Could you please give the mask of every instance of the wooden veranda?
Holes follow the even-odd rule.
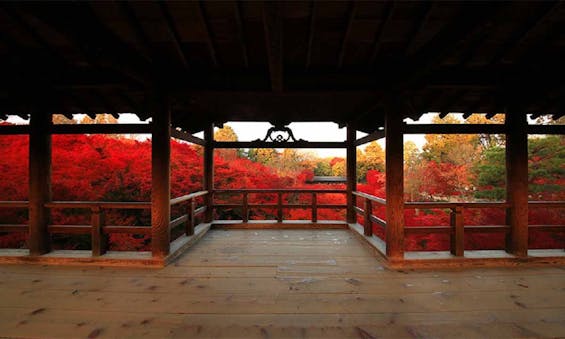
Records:
[[[163,265],[174,260],[212,227],[349,228],[383,255],[391,265],[470,265],[538,263],[563,263],[563,250],[533,251],[528,249],[528,230],[535,229],[562,233],[565,225],[528,225],[528,209],[540,207],[565,208],[565,201],[528,202],[527,134],[564,134],[564,125],[528,125],[527,114],[560,118],[564,111],[565,3],[561,1],[531,2],[308,2],[87,2],[49,3],[7,2],[0,4],[0,67],[3,82],[0,86],[0,119],[11,113],[31,118],[28,126],[0,126],[0,134],[29,134],[29,201],[8,201],[10,197],[1,197],[0,208],[29,209],[29,225],[0,225],[0,232],[29,232],[28,250],[0,250],[0,262],[24,262],[135,265]],[[243,217],[239,226],[214,221],[214,194],[223,193],[213,187],[213,150],[244,147],[311,148],[343,148],[347,150],[347,175],[346,206],[325,206],[316,202],[317,191],[294,192],[313,195],[309,206],[296,206],[282,200],[285,190],[278,190],[277,221],[256,224]],[[496,203],[405,203],[403,195],[403,135],[413,133],[504,134],[506,138],[507,199]],[[152,197],[150,202],[52,201],[50,183],[52,134],[152,133]],[[292,121],[332,121],[347,127],[347,139],[341,142],[310,142],[302,140],[262,140],[247,142],[221,142],[213,140],[213,128],[227,121],[270,121],[278,131]],[[204,190],[179,197],[170,197],[170,137],[182,139],[204,147]],[[386,200],[356,192],[356,146],[386,137]],[[498,113],[506,114],[504,125],[406,125],[404,118],[418,119],[425,112],[484,114],[488,118]],[[451,236],[451,253],[422,257],[404,252],[405,235],[411,232],[440,232]],[[111,125],[53,125],[52,114],[115,114],[133,112],[143,119],[152,119],[150,124]],[[450,228],[404,228],[404,208],[450,208],[453,217]],[[151,234],[152,252],[130,254],[106,252],[108,233]],[[474,253],[464,250],[464,236],[470,232],[503,232],[507,237],[505,253]],[[106,226],[103,213],[110,209],[151,209],[151,226]],[[55,233],[92,234],[92,251],[73,253],[51,251],[50,234]],[[505,225],[465,226],[461,215],[464,208],[505,208],[508,217]],[[91,225],[51,225],[49,219],[49,209],[74,208],[91,209]],[[284,222],[282,208],[310,208],[312,219],[301,223]],[[347,219],[323,223],[316,219],[319,208],[345,208]],[[171,221],[171,205],[187,206],[185,215]],[[385,240],[371,236],[373,222],[385,227]],[[171,228],[185,224],[185,235],[171,242]],[[372,215],[373,204],[386,205],[386,219]],[[249,190],[241,189],[241,209],[252,208],[247,201]],[[364,214],[365,226],[356,224],[356,214]],[[364,131],[368,135],[356,140],[356,131]],[[202,207],[195,203],[197,197],[205,198]],[[204,130],[204,139],[192,135]]]

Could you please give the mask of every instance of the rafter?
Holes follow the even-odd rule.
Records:
[[[347,46],[353,23],[357,11],[358,5],[357,1],[353,1],[350,5],[347,22],[346,30],[342,39],[338,60],[338,64],[337,68],[340,69],[342,68]]]
[[[277,92],[283,92],[283,50],[282,27],[282,18],[278,10],[278,4],[273,2],[263,2],[263,19],[265,38],[265,45],[266,45],[272,91]]]
[[[380,49],[381,41],[384,30],[387,25],[391,19],[393,15],[394,11],[394,3],[392,0],[385,3],[384,6],[383,16],[379,25],[378,26],[376,31],[369,64],[373,65],[376,59]]]
[[[145,31],[135,13],[128,2],[121,1],[117,3],[119,10],[126,19],[128,23],[131,27],[136,37],[138,43],[145,52],[149,55],[148,59],[152,62],[152,56],[153,54],[150,41]]]
[[[209,21],[206,9],[203,1],[199,0],[198,3],[199,13],[203,24],[205,29],[206,35],[207,44],[210,56],[212,60],[214,67],[218,67],[219,64],[217,58],[217,50],[215,46],[212,33],[209,25]]]
[[[159,6],[167,24],[166,26],[169,33],[171,37],[175,51],[186,72],[189,68],[187,57],[182,47],[182,39],[175,23],[175,21],[169,10],[168,6],[163,0],[159,1]]]
[[[529,34],[532,31],[538,27],[552,12],[560,1],[540,1],[539,4],[540,8],[518,29],[513,31],[511,37],[500,47],[492,58],[490,63],[496,64],[501,62],[506,55],[516,46],[520,44]]]
[[[242,18],[242,5],[240,1],[236,0],[233,4],[234,8],[234,17],[235,15],[239,43],[240,43],[242,53],[242,57],[244,62],[245,67],[248,68],[249,64],[248,56],[247,45],[245,37],[245,29]]]
[[[408,39],[404,49],[407,56],[410,51],[413,51],[420,31],[422,31],[425,26],[429,20],[431,14],[436,6],[436,3],[432,1],[423,1],[422,4],[422,8],[414,25],[412,30],[409,35],[409,39]]]
[[[306,63],[305,68],[307,69],[310,67],[311,63],[312,51],[312,47],[314,36],[314,32],[316,20],[316,9],[317,5],[315,0],[312,0],[310,4],[309,30],[308,31],[308,40],[306,54]]]

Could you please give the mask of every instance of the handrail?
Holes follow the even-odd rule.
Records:
[[[510,207],[510,203],[499,201],[492,202],[407,202],[404,204],[405,208],[410,209],[438,208],[439,209],[448,208],[452,208],[456,206],[459,206],[467,208],[497,208]]]
[[[29,207],[29,202],[27,201],[0,201],[0,208],[25,208]]]
[[[548,207],[549,208],[565,208],[565,201],[529,201],[528,204],[529,207],[536,208]]]
[[[151,209],[151,202],[119,202],[87,201],[52,201],[54,202],[45,203],[44,207],[51,208],[80,208],[89,209],[93,208],[114,209]]]
[[[218,193],[222,193],[226,194],[229,193],[233,194],[244,193],[273,193],[271,194],[280,193],[322,193],[320,194],[327,193],[337,193],[344,194],[348,192],[344,189],[214,189],[214,194]]]
[[[207,195],[209,192],[204,190],[202,191],[194,192],[186,195],[171,199],[170,201],[170,205],[172,206],[201,196]]]
[[[376,196],[361,192],[357,191],[352,192],[352,194],[356,196],[357,196],[373,201],[382,205],[386,205],[386,200],[382,198]]]

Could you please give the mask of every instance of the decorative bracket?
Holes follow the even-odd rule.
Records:
[[[307,142],[302,139],[296,139],[294,136],[292,130],[288,126],[275,124],[268,130],[266,136],[262,141],[265,142],[283,143],[286,142]]]

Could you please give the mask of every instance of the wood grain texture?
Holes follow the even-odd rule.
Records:
[[[351,231],[339,230],[228,230],[213,230],[171,265],[159,270],[125,268],[65,267],[18,265],[0,266],[0,336],[13,337],[197,337],[263,338],[267,337],[356,338],[452,337],[455,332],[462,337],[561,337],[565,335],[565,271],[563,267],[450,270],[391,270],[362,246]]]
[[[404,194],[403,149],[402,115],[392,106],[387,114],[385,123],[386,143],[385,152],[386,158],[385,162],[386,176],[386,224],[387,222],[386,232],[387,256],[392,260],[399,260],[403,258],[404,252]]]
[[[151,206],[152,236],[151,243],[153,256],[159,258],[164,258],[169,254],[170,246],[170,232],[169,228],[170,220],[170,151],[170,133],[171,119],[169,103],[165,98],[156,97],[155,107],[159,110],[159,114],[154,115],[152,123],[152,181]]]
[[[49,215],[49,210],[43,205],[51,200],[51,136],[48,132],[52,123],[51,114],[43,113],[36,113],[31,115],[30,123],[29,148],[29,235],[28,244],[30,251],[30,255],[40,255],[49,252],[50,248],[50,244],[48,231]]]

